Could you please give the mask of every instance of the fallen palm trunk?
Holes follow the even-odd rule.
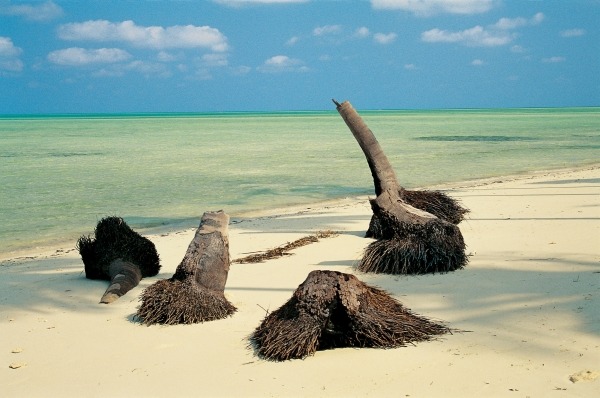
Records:
[[[259,357],[270,360],[279,361],[304,358],[313,354],[317,351],[342,347],[355,347],[394,348],[421,341],[431,340],[435,336],[450,332],[449,328],[412,313],[387,293],[362,282],[353,275],[332,271],[312,271],[307,278],[296,290],[291,298],[282,307],[267,315],[261,324],[249,338]]]
[[[93,238],[88,236],[82,236],[78,241],[76,246],[81,256],[84,266],[85,274],[88,279],[99,279],[112,281],[99,302],[107,304],[114,301],[139,284],[140,280],[145,277],[154,276],[160,271],[160,265],[159,256],[153,243],[132,230],[121,217],[107,217],[98,222]]]
[[[374,181],[376,197],[370,201],[377,227],[376,232],[372,232],[379,240],[369,245],[365,251],[365,255],[358,265],[359,269],[366,272],[416,274],[452,271],[464,267],[468,260],[465,254],[465,244],[461,233],[457,226],[434,215],[410,205],[401,196],[402,188],[399,184],[393,169],[374,135],[348,101],[340,104],[334,100],[337,109],[365,154]]]
[[[174,275],[169,279],[159,281],[145,289],[141,297],[141,304],[137,312],[137,317],[145,324],[189,324],[215,320],[224,318],[234,313],[237,309],[224,297],[224,291],[230,265],[229,254],[228,228],[229,216],[221,211],[204,213],[196,233]]]

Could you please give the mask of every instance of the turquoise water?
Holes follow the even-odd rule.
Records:
[[[339,115],[333,112],[187,114],[14,116],[0,118],[0,249],[2,254],[75,241],[82,234],[91,233],[99,219],[107,215],[121,215],[135,228],[175,228],[196,226],[203,211],[223,209],[234,217],[244,212],[372,193],[372,180],[363,154]],[[581,166],[598,162],[600,151],[600,108],[567,108],[557,109],[453,110],[429,111],[359,111],[391,160],[402,186],[410,188],[547,169]]]

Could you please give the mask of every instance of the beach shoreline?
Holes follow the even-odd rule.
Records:
[[[367,396],[380,397],[413,396],[451,397],[504,396],[548,396],[593,397],[600,390],[600,167],[596,166],[498,178],[443,189],[471,211],[459,226],[466,242],[470,262],[464,269],[445,274],[405,276],[360,273],[354,266],[371,240],[363,237],[372,214],[366,197],[348,198],[321,206],[313,205],[234,219],[229,230],[231,259],[275,247],[324,229],[336,230],[340,234],[294,250],[294,254],[256,264],[232,264],[224,294],[239,310],[227,319],[193,325],[143,327],[134,319],[141,291],[156,281],[172,276],[196,230],[188,229],[165,234],[148,235],[160,253],[162,269],[156,277],[142,279],[141,284],[110,305],[97,304],[108,283],[86,279],[78,252],[73,248],[4,261],[0,269],[0,382],[6,395],[15,397],[90,396],[194,396],[229,397],[233,396],[330,397]],[[321,351],[303,360],[272,362],[259,359],[249,346],[248,337],[266,315],[286,302],[308,273],[316,268],[355,274],[361,281],[386,291],[415,313],[442,322],[457,332],[432,341],[395,349],[363,349],[347,348]]]
[[[357,196],[350,196],[273,208],[265,209],[258,209],[241,212],[237,214],[231,214],[231,225],[255,219],[270,218],[293,214],[299,214],[332,207],[366,202],[372,195],[359,195]],[[566,168],[561,168],[524,172],[524,173],[439,184],[423,187],[416,187],[416,189],[438,190],[444,192],[506,182],[518,181],[575,172],[600,169],[600,163]],[[0,267],[4,263],[12,263],[18,261],[35,259],[58,255],[72,252],[75,248],[76,240],[61,240],[52,244],[31,248],[17,250],[4,253],[0,251]],[[163,236],[173,234],[180,234],[184,232],[195,231],[195,227],[189,227],[185,228],[174,225],[137,229],[143,236]],[[210,211],[223,210],[227,212],[226,208],[220,209],[207,209],[203,211]],[[89,234],[93,234],[95,225],[91,225]],[[197,217],[199,222],[201,214]]]

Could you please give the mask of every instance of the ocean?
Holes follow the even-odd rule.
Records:
[[[223,209],[234,218],[249,212],[373,193],[373,183],[364,155],[340,116],[333,110],[320,112],[239,113],[197,114],[145,114],[0,116],[0,252],[3,257],[18,252],[75,243],[79,236],[93,233],[97,221],[108,215],[120,215],[138,232],[196,227],[204,211]],[[496,110],[358,111],[374,133],[391,162],[403,187],[413,188],[536,171],[598,164],[600,157],[600,107],[585,108],[501,109]]]

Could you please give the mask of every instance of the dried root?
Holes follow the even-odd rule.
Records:
[[[450,332],[449,328],[412,313],[399,302],[385,292],[361,282],[354,275],[331,271],[313,271],[296,290],[290,300],[277,310],[267,315],[261,324],[250,337],[250,341],[258,356],[267,360],[280,361],[303,358],[313,355],[316,351],[341,347],[361,347],[394,348],[417,342],[430,340],[439,335]]]

